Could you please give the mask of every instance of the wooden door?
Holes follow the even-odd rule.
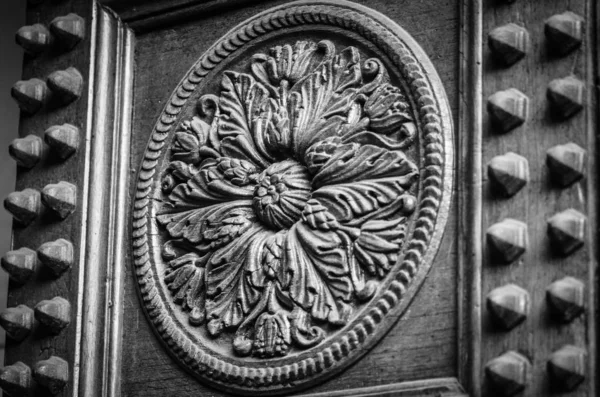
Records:
[[[5,200],[5,208],[14,215],[13,250],[3,255],[2,266],[10,274],[9,308],[0,314],[0,322],[9,335],[0,384],[8,395],[109,396],[214,396],[239,395],[366,396],[596,396],[596,266],[597,194],[596,169],[598,8],[593,0],[529,1],[245,0],[35,0],[28,5],[28,25],[17,33],[17,41],[26,51],[23,78],[11,91],[22,111],[19,136],[8,149],[19,165],[16,191]]]

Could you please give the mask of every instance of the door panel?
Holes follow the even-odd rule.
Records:
[[[597,7],[592,1],[526,3],[494,1],[305,1],[298,6],[314,7],[298,17],[311,21],[303,26],[247,29],[258,37],[244,44],[224,44],[204,62],[198,60],[238,25],[289,1],[116,0],[36,1],[29,5],[28,22],[51,26],[54,17],[75,13],[84,20],[84,38],[71,50],[54,27],[41,55],[25,57],[24,77],[46,80],[52,72],[74,66],[81,76],[80,95],[65,100],[73,86],[73,72],[64,78],[67,84],[45,83],[49,94],[39,111],[22,116],[20,136],[36,135],[41,153],[36,166],[19,168],[17,191],[32,188],[42,193],[20,193],[4,205],[18,218],[33,211],[35,219],[28,226],[15,223],[13,249],[32,248],[5,255],[3,265],[13,277],[9,293],[9,311],[2,314],[4,328],[14,327],[0,379],[7,392],[36,395],[217,396],[261,393],[314,396],[453,396],[550,395],[556,389],[565,395],[592,396],[596,394],[595,273],[596,186],[594,153],[597,106],[593,84],[597,71]],[[243,336],[254,341],[244,355],[234,346],[242,320],[221,332],[210,330],[212,302],[219,299],[219,292],[204,297],[205,322],[189,325],[189,309],[174,301],[165,274],[177,269],[162,247],[168,232],[158,222],[164,204],[175,200],[163,188],[161,177],[174,174],[167,167],[176,131],[191,131],[183,122],[186,118],[207,116],[192,105],[205,93],[223,96],[222,78],[229,69],[258,78],[251,55],[300,40],[331,40],[337,52],[352,45],[362,59],[380,57],[390,74],[390,82],[406,94],[417,124],[415,157],[421,182],[435,171],[424,153],[438,144],[425,136],[427,106],[443,108],[444,95],[450,110],[442,153],[451,154],[441,187],[442,208],[431,221],[444,232],[421,244],[433,251],[417,261],[416,281],[378,309],[367,333],[327,356],[325,346],[368,316],[362,312],[392,284],[390,276],[372,277],[378,289],[363,302],[336,297],[336,308],[349,304],[358,313],[338,328],[317,315],[287,287],[281,287],[280,310],[258,313],[263,297],[242,311],[243,321],[257,313],[268,333],[253,323]],[[372,34],[380,18],[362,28],[358,19],[335,25],[335,11],[320,24],[312,20],[321,10],[347,6],[370,18],[361,5],[382,14],[407,32],[431,61],[422,86],[411,87],[401,67],[409,61],[382,51],[387,36]],[[269,344],[268,332],[297,332],[297,312],[312,314],[313,324],[327,335],[318,345],[302,351],[289,336],[272,336],[291,349],[287,356],[261,357],[257,341]],[[47,128],[66,123],[78,127],[79,146],[64,161]],[[50,241],[66,270],[51,272],[58,266],[38,247]],[[422,206],[407,216],[408,241],[424,231],[414,232]],[[423,184],[408,188],[421,204],[430,196]],[[400,261],[389,271],[402,281],[400,270],[408,248],[400,246]],[[253,281],[260,298],[277,282]],[[297,373],[299,357],[323,363]],[[218,264],[196,258],[197,268],[210,274]],[[33,264],[33,275],[14,283],[25,263]],[[206,71],[206,79],[198,79],[184,79],[192,67]],[[366,102],[374,89],[352,103],[366,116]],[[26,90],[17,100],[23,108],[31,105],[33,93]],[[437,94],[423,99],[416,96],[430,83]],[[312,244],[322,244],[332,232],[321,230]],[[230,258],[232,263],[249,255],[240,247]],[[224,117],[201,119],[220,128]],[[54,194],[48,183],[69,182]],[[195,344],[174,336],[181,329]],[[198,181],[195,167],[185,180]],[[265,106],[249,124],[268,113]],[[307,65],[321,65],[314,54]],[[198,346],[202,353],[183,358]],[[220,361],[243,364],[233,369]],[[417,66],[429,61],[417,54]],[[341,283],[346,274],[329,279]],[[386,246],[379,238],[375,251]],[[161,152],[164,139],[169,152]]]

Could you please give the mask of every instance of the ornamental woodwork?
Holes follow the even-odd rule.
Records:
[[[597,161],[598,7],[593,0],[495,1],[268,0],[28,0],[27,22],[14,37],[24,54],[23,75],[10,91],[22,123],[8,150],[18,170],[17,185],[3,204],[14,220],[12,249],[2,254],[1,265],[10,277],[8,308],[0,312],[0,324],[8,334],[5,364],[0,370],[0,386],[8,395],[143,397],[173,396],[288,395],[311,397],[384,396],[597,396]]]

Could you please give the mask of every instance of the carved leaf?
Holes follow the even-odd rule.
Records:
[[[362,217],[372,212],[391,204],[397,200],[398,196],[402,195],[411,184],[402,178],[386,178],[382,179],[340,184],[332,186],[324,186],[313,192],[312,198],[317,200],[328,209],[339,222],[345,222]]]
[[[418,170],[416,165],[406,157],[402,151],[389,151],[373,145],[360,145],[355,143],[338,146],[330,157],[319,169],[316,165],[312,167],[319,170],[313,178],[314,189],[323,186],[388,177],[397,177],[401,185],[408,186],[418,175]]]
[[[173,294],[173,301],[177,304],[181,305],[184,310],[191,311],[190,316],[190,320],[194,325],[198,325],[202,323],[204,318],[204,268],[205,260],[194,253],[188,253],[178,258],[171,260],[165,273],[164,280],[167,286]]]
[[[405,237],[406,229],[406,218],[402,218],[386,221],[379,220],[366,222],[361,229],[360,235],[356,240],[354,244],[354,253],[358,261],[366,271],[381,278],[386,274],[396,262],[398,258],[398,254]]]
[[[340,301],[350,301],[353,292],[348,265],[347,251],[342,247],[342,241],[336,233],[316,231],[309,228],[300,222],[293,226],[289,231],[287,240],[288,266],[291,277],[289,290],[291,298],[315,318],[321,320],[326,320],[335,324],[342,323],[347,319],[349,307]]]
[[[244,317],[257,302],[260,297],[260,289],[253,286],[250,280],[250,269],[256,268],[256,262],[260,263],[262,247],[267,233],[261,225],[254,224],[248,231],[236,239],[232,243],[221,248],[215,252],[208,263],[206,281],[207,287],[206,308],[209,332],[213,335],[218,335],[226,328],[236,327],[243,321]]]

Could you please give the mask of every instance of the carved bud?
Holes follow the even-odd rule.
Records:
[[[70,50],[84,38],[85,32],[85,22],[83,18],[75,14],[72,13],[65,16],[56,17],[50,24],[50,29],[55,36],[59,45],[66,50]]]
[[[57,276],[61,274],[72,266],[74,258],[73,246],[72,243],[64,239],[58,239],[58,240],[45,243],[40,246],[37,251],[38,259],[46,266]]]
[[[25,247],[20,248],[20,249],[7,252],[1,259],[1,265],[9,275],[10,279],[18,284],[23,284],[28,280],[29,280],[34,273],[37,262],[37,259],[35,251]]]
[[[398,131],[405,122],[413,120],[410,114],[408,102],[399,88],[386,83],[379,86],[371,95],[364,105],[363,111],[370,121],[369,126],[373,131],[385,134],[389,134]]]
[[[46,27],[41,24],[36,24],[29,26],[24,26],[19,29],[16,34],[16,43],[22,47],[27,53],[34,56],[39,54],[48,49],[52,43],[52,37]]]
[[[33,367],[33,377],[38,383],[49,390],[53,394],[58,394],[66,385],[69,380],[69,368],[68,363],[63,359],[52,355],[49,359],[38,361]]]
[[[34,313],[32,309],[24,305],[18,305],[20,306],[4,309],[0,314],[0,324],[5,330],[8,336],[15,341],[21,341],[29,335],[34,325]]]
[[[70,124],[64,123],[66,124],[52,126],[45,131],[44,138],[46,142],[58,156],[60,158],[64,160],[73,154],[77,149],[79,145],[79,137],[80,133],[78,128]]]
[[[306,204],[302,212],[302,218],[304,222],[308,224],[311,228],[315,229],[328,231],[329,230],[336,230],[339,226],[338,222],[332,214],[318,200],[310,199]]]
[[[53,334],[58,334],[69,325],[71,314],[71,307],[69,302],[65,299],[61,297],[56,297],[49,300],[44,300],[38,303],[34,308],[35,314],[35,318],[49,330]]]
[[[529,100],[527,96],[515,88],[511,88],[506,90],[497,92],[488,98],[487,107],[491,122],[499,131],[505,133],[523,124],[526,120],[528,116],[528,108]]]
[[[12,365],[10,365],[0,369],[0,386],[6,394],[15,397],[29,395],[31,387],[31,369],[25,364],[19,361]]]
[[[496,60],[505,66],[509,66],[517,62],[525,56],[529,47],[529,36],[528,32],[525,28],[513,23],[495,28],[488,34],[488,43],[491,51]]]
[[[3,203],[7,211],[9,211],[18,222],[25,226],[29,224],[37,217],[41,210],[41,201],[40,194],[37,190],[31,189],[24,189],[26,190],[10,193]]]
[[[506,397],[514,396],[524,390],[528,382],[530,375],[530,364],[527,358],[514,351],[508,351],[502,355],[489,361],[485,367],[486,376],[489,383],[488,390],[493,390],[499,394]]]
[[[584,309],[584,283],[572,277],[566,277],[551,284],[546,291],[546,297],[550,307],[560,320],[566,322],[571,321],[583,313]]]
[[[76,100],[81,96],[83,85],[83,77],[77,69],[73,67],[70,67],[65,70],[60,70],[52,73],[48,76],[47,83],[49,89],[53,92],[54,96],[58,98],[62,104],[66,105]]]
[[[566,187],[578,181],[583,178],[586,165],[586,151],[582,148],[574,143],[566,143],[568,144],[554,146],[547,151],[547,164],[551,174],[552,179],[561,187]]]
[[[584,242],[586,218],[583,214],[573,209],[568,209],[555,215],[548,220],[548,233],[553,247],[559,254],[568,255],[583,246]]]
[[[491,181],[498,192],[504,196],[509,197],[513,196],[527,184],[529,180],[529,167],[527,159],[514,153],[510,152],[503,155],[497,156],[492,159],[488,166],[488,175]]]
[[[341,140],[340,137],[335,136],[333,137],[329,137],[310,146],[305,155],[305,162],[309,171],[313,175],[317,173],[326,162],[330,159],[341,144]]]
[[[256,180],[257,176],[256,174],[257,170],[255,166],[248,161],[230,158],[219,158],[217,161],[217,170],[221,172],[228,181],[237,186],[244,186]]]
[[[260,357],[266,357],[283,356],[287,354],[291,343],[290,330],[290,324],[286,315],[281,311],[274,314],[265,312],[256,320],[255,329],[254,354]]]
[[[553,112],[563,119],[566,119],[574,115],[583,109],[585,89],[584,83],[578,79],[570,75],[569,77],[552,80],[549,84],[547,94]]]
[[[175,161],[181,161],[190,164],[197,164],[200,160],[200,154],[199,152],[200,146],[198,138],[189,132],[180,131],[175,134],[174,141],[172,145],[171,159]]]
[[[545,21],[545,34],[550,48],[555,54],[563,56],[579,48],[582,42],[584,19],[573,12],[568,11],[561,14],[554,15]]]
[[[9,147],[9,154],[16,162],[18,166],[26,168],[33,168],[39,161],[42,154],[42,142],[40,138],[34,135],[29,135],[24,138],[18,138],[12,141]]]
[[[59,215],[60,219],[64,219],[74,211],[76,207],[77,195],[77,189],[75,185],[64,181],[61,181],[55,184],[49,184],[44,187],[41,194],[42,202],[49,208]]]
[[[26,113],[33,114],[40,110],[47,101],[49,97],[49,93],[48,88],[45,82],[36,78],[24,81],[19,81],[12,87],[11,94],[21,110]]]
[[[506,219],[489,227],[486,233],[487,240],[490,251],[490,256],[493,262],[500,263],[509,264],[513,262],[523,255],[527,248],[528,242],[527,224],[513,219]]]
[[[573,391],[585,380],[586,370],[586,352],[584,349],[571,345],[567,345],[552,353],[548,361],[548,373],[551,383],[564,391]]]
[[[511,330],[525,320],[530,311],[530,301],[528,292],[514,284],[509,284],[502,287],[497,288],[491,291],[487,297],[487,306],[494,321],[505,330]]]

